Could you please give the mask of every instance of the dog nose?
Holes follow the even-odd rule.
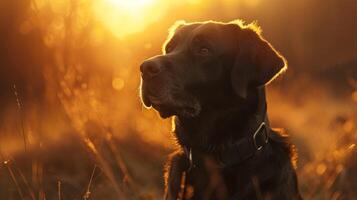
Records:
[[[157,75],[161,72],[161,68],[159,64],[159,63],[154,62],[150,60],[146,60],[148,61],[143,62],[140,67],[140,70],[142,74],[143,79],[144,78],[151,78]]]

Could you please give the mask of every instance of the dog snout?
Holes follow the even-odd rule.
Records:
[[[155,60],[150,59],[143,62],[140,67],[140,70],[142,74],[142,78],[145,79],[150,79],[158,75],[162,70],[162,68],[161,63],[156,60]]]

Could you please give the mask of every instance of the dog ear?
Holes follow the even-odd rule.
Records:
[[[235,62],[231,72],[231,78],[232,86],[237,95],[246,98],[248,89],[250,87],[258,87],[266,85],[286,69],[286,60],[273,48],[271,44],[261,37],[260,30],[258,26],[254,24],[247,25],[237,24],[238,28],[238,34],[235,36],[238,37],[238,51]]]
[[[162,46],[162,53],[164,54],[166,53],[165,48],[168,43],[174,35],[177,29],[178,29],[186,24],[188,24],[183,20],[177,20],[168,30],[168,35],[165,41]]]

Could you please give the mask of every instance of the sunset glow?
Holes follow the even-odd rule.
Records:
[[[288,3],[284,0],[267,1],[261,0],[0,0],[0,36],[1,40],[0,61],[0,200],[84,199],[111,200],[162,199],[165,188],[163,172],[170,168],[169,164],[187,157],[184,152],[197,147],[201,158],[196,158],[205,173],[211,175],[201,182],[208,186],[207,195],[218,194],[225,198],[230,188],[242,189],[224,178],[236,177],[248,180],[259,197],[266,194],[273,195],[262,188],[268,182],[259,182],[259,178],[274,177],[282,171],[269,163],[262,172],[254,175],[254,169],[266,164],[258,156],[248,171],[239,166],[239,174],[221,176],[221,172],[231,161],[222,162],[221,157],[239,142],[240,137],[252,138],[255,121],[260,124],[260,115],[265,115],[270,131],[267,149],[263,148],[259,154],[265,151],[279,162],[287,173],[287,158],[289,151],[298,153],[298,161],[294,155],[291,163],[296,163],[296,175],[289,173],[286,177],[297,177],[300,192],[304,199],[357,199],[357,40],[356,7],[353,1],[293,0]],[[275,72],[279,60],[269,51],[269,43],[288,61],[288,69],[264,89],[261,79]],[[183,184],[179,196],[187,198],[185,192],[197,193],[193,186],[185,187],[193,173],[179,169],[177,179]],[[232,24],[241,20],[246,25],[253,23],[261,28],[261,39],[251,31]],[[144,85],[144,63],[157,64],[160,73],[150,74]],[[194,25],[173,29],[181,23],[209,22],[230,23],[221,28],[212,24],[205,26]],[[176,117],[162,119],[156,109],[182,116],[184,122],[175,127]],[[175,51],[162,55],[162,49],[169,37]],[[241,98],[234,89],[240,83],[250,98]],[[150,100],[157,99],[158,104],[149,108],[143,102],[143,96]],[[208,46],[210,54],[201,55],[194,50]],[[257,114],[259,109],[268,105],[267,113]],[[235,71],[239,71],[239,81],[232,80]],[[177,133],[192,128],[196,130],[181,134]],[[228,171],[233,171],[236,159],[232,159],[232,166]],[[175,158],[171,152],[184,153]],[[284,132],[283,138],[277,137],[277,132]],[[295,148],[287,144],[288,139],[295,144]],[[197,108],[197,115],[187,116]],[[193,127],[184,128],[186,121]],[[247,131],[241,129],[240,124],[246,126]],[[187,138],[176,138],[190,133]],[[281,158],[279,151],[287,152]],[[173,158],[171,162],[167,158],[168,154]],[[147,93],[143,95],[142,84]],[[247,172],[253,176],[245,178]],[[251,194],[245,191],[237,194]]]
[[[143,31],[149,24],[154,22],[158,20],[165,12],[168,4],[161,0],[134,0],[130,1],[124,0],[103,0],[101,1],[97,1],[94,6],[94,11],[98,19],[115,35],[120,38],[132,33]]]

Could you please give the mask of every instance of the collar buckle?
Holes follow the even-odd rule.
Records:
[[[269,140],[266,129],[266,125],[265,122],[262,122],[258,128],[253,135],[253,140],[254,146],[258,152],[259,151],[263,148],[264,145],[268,143],[268,138]],[[265,134],[261,136],[264,136],[263,143],[259,144],[258,144],[257,140],[260,135],[259,133],[260,133],[263,128],[264,130],[262,134]]]

